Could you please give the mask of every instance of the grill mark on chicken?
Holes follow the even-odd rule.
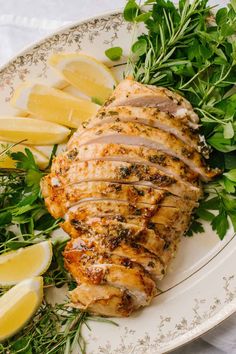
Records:
[[[165,275],[168,265],[175,255],[181,237],[186,231],[191,220],[191,215],[202,193],[200,178],[206,181],[212,179],[219,171],[208,168],[202,156],[197,151],[200,139],[197,134],[198,118],[189,102],[178,95],[164,88],[142,85],[131,80],[124,80],[117,87],[111,97],[84,129],[79,129],[69,142],[66,151],[54,159],[50,174],[42,179],[41,186],[47,208],[54,217],[66,217],[61,226],[71,236],[64,253],[65,265],[79,285],[71,293],[72,306],[99,314],[113,316],[128,316],[139,307],[148,305],[157,292],[155,282]]]

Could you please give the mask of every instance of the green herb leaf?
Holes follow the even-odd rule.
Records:
[[[219,10],[218,11],[216,15],[216,23],[220,26],[221,26],[227,22],[228,12],[226,8],[222,8]]]
[[[147,51],[147,44],[146,40],[141,38],[142,39],[140,39],[133,44],[131,50],[132,48],[132,51],[135,55],[140,56],[146,53]]]
[[[135,0],[129,0],[126,5],[124,9],[123,15],[125,20],[129,22],[133,22],[135,19],[140,13],[140,9]]]
[[[100,99],[96,97],[92,97],[91,100],[92,102],[98,105],[102,106],[103,105],[103,101],[102,103]]]
[[[145,22],[151,17],[152,13],[150,10],[149,12],[143,13],[135,17],[135,22]]]
[[[196,214],[200,219],[208,221],[212,221],[214,218],[215,217],[214,214],[202,208],[198,208],[200,209],[197,209]]]
[[[17,161],[17,168],[25,170],[33,169],[34,170],[39,170],[37,165],[34,159],[34,157],[30,150],[27,147],[25,150],[25,155],[23,152],[11,153],[11,156],[13,160]]]
[[[230,180],[236,183],[236,169],[234,169],[232,170],[228,171],[230,172],[224,173],[224,176],[228,178]]]
[[[226,212],[222,210],[219,215],[214,218],[211,223],[213,230],[216,230],[217,233],[221,240],[222,239],[223,239],[229,227],[229,224]]]
[[[230,212],[229,215],[230,218],[234,228],[235,233],[236,231],[236,212],[232,213],[234,212]]]
[[[188,231],[187,230],[186,236],[190,237],[194,235],[196,233],[203,233],[204,231],[204,229],[202,223],[195,219],[194,219],[191,224]]]
[[[226,139],[230,139],[234,137],[234,130],[233,126],[231,122],[227,122],[229,123],[225,124],[224,129],[224,138]]]
[[[4,213],[4,211],[0,213],[0,227],[10,224],[12,220],[12,215],[9,211],[5,211]]]
[[[121,47],[114,47],[107,49],[105,52],[105,54],[110,60],[115,61],[119,60],[121,58],[123,51]]]
[[[225,163],[225,167],[227,170],[236,169],[236,158],[235,153],[227,153],[226,155],[225,153],[224,159]]]

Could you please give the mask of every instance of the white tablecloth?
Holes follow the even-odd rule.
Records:
[[[0,65],[2,64],[26,46],[52,32],[61,26],[79,20],[123,7],[126,1],[124,0],[30,0],[0,0]],[[173,354],[220,354],[224,353],[231,354],[236,354],[236,315],[232,315],[230,319],[226,321],[211,332],[203,337],[173,352]]]

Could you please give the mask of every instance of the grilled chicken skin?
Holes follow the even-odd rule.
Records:
[[[71,306],[100,315],[121,317],[128,316],[138,308],[149,305],[153,298],[157,293],[157,284],[167,272],[169,264],[176,254],[181,237],[188,229],[193,211],[202,195],[201,181],[209,181],[220,172],[210,169],[204,159],[208,152],[203,139],[198,134],[198,126],[199,120],[190,103],[177,94],[165,88],[139,84],[131,79],[126,79],[119,84],[105,104],[89,122],[79,128],[69,141],[66,151],[54,158],[50,174],[43,178],[41,188],[48,210],[54,217],[63,219],[61,226],[71,237],[64,251],[65,266],[79,285],[70,294]]]

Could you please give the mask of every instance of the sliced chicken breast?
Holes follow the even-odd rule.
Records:
[[[84,237],[80,237],[72,240],[71,243],[73,250],[88,250],[94,247],[101,253],[105,253],[109,255],[123,257],[125,265],[126,264],[131,261],[133,263],[141,265],[151,275],[154,280],[158,280],[162,279],[165,273],[167,266],[160,259],[150,252],[143,247],[133,242],[120,242],[118,246],[110,248],[106,248],[106,243],[104,243],[102,238],[94,238],[90,241]],[[166,249],[162,252],[166,254]]]
[[[108,316],[127,316],[140,307],[148,305],[157,292],[157,282],[163,278],[171,261],[175,256],[181,237],[188,229],[193,211],[202,195],[201,180],[208,181],[215,177],[221,171],[209,169],[203,157],[209,152],[202,137],[198,135],[198,126],[199,120],[190,103],[176,93],[165,88],[139,84],[131,79],[126,79],[119,84],[110,98],[86,127],[80,128],[69,141],[66,151],[54,158],[50,174],[42,178],[41,189],[49,212],[56,218],[62,218],[61,226],[71,237],[64,251],[65,266],[79,286],[70,293],[72,305],[82,310]]]
[[[154,107],[158,108],[161,112],[165,112],[173,115],[177,119],[187,118],[195,124],[199,122],[199,119],[197,115],[194,111],[190,103],[181,96],[165,88],[161,87],[156,87],[148,85],[144,85],[137,82],[131,79],[126,79],[121,82],[116,88],[111,96],[105,104],[105,107],[127,106],[140,107]]]
[[[177,221],[177,217],[181,217],[183,212],[186,216],[191,214],[194,204],[192,204],[192,208],[188,203],[173,197],[168,204],[168,196],[164,201],[157,205],[144,204],[138,203],[140,204],[133,205],[125,201],[97,199],[80,201],[82,202],[75,205],[69,209],[65,216],[65,220],[77,220],[81,222],[85,222],[88,225],[103,218],[113,219],[122,222],[133,223],[139,226],[146,226],[147,222],[151,221],[164,224],[168,221],[172,223],[175,217],[174,229],[178,225]]]
[[[69,220],[71,221],[66,221],[61,225],[64,230],[69,233],[72,238],[76,238],[92,240],[95,239],[103,240],[104,245],[106,245],[107,249],[110,250],[117,248],[120,244],[124,244],[132,242],[144,247],[150,252],[159,256],[161,251],[165,248],[165,243],[164,239],[160,238],[153,230],[139,227],[135,225],[131,224],[122,223],[115,220],[103,220],[103,225],[99,222],[95,222],[89,225],[89,226],[76,220]]]
[[[134,164],[116,161],[106,161],[94,160],[96,161],[83,162],[75,164],[72,164],[70,168],[63,177],[59,174],[51,175],[51,177],[59,180],[59,185],[63,186],[80,182],[101,181],[127,183],[132,183],[145,185],[149,187],[161,189],[183,198],[194,199],[198,199],[202,192],[200,187],[187,185],[181,181],[176,181],[174,178],[167,175],[155,167],[138,164]]]
[[[197,151],[201,151],[201,143],[198,134],[196,134],[197,124],[193,127],[193,122],[189,127],[189,120],[185,118],[186,119],[179,120],[172,116],[166,113],[160,112],[159,109],[146,107],[118,106],[120,107],[106,108],[102,108],[98,113],[86,126],[79,129],[78,133],[81,134],[86,130],[97,126],[102,127],[104,123],[131,122],[135,122],[163,130],[170,133],[174,135],[185,143],[191,147],[195,148]]]
[[[206,181],[215,176],[216,172],[209,169],[206,165],[201,155],[194,149],[188,146],[171,134],[163,131],[157,128],[149,127],[139,123],[127,122],[121,122],[117,123],[109,123],[105,124],[101,127],[97,127],[88,129],[79,137],[75,133],[68,145],[69,150],[79,146],[91,144],[108,143],[141,146],[145,146],[149,148],[159,150],[179,159],[187,165],[204,180]]]
[[[82,200],[89,200],[98,199],[102,200],[111,199],[115,200],[126,201],[135,206],[138,203],[144,203],[148,206],[157,204],[166,194],[165,190],[160,190],[145,186],[124,184],[120,183],[112,183],[103,181],[83,182],[64,186],[57,184],[53,186],[53,176],[47,175],[42,181],[41,186],[47,208],[55,218],[64,217],[68,209]],[[57,181],[59,183],[58,178]]]
[[[136,146],[119,144],[89,144],[76,148],[58,156],[54,161],[52,172],[61,173],[66,173],[73,162],[82,162],[94,160],[121,161],[132,163],[137,163],[155,167],[166,174],[184,182],[195,184],[198,179],[198,175],[192,171],[189,167],[180,160],[163,152],[148,148],[144,146]]]
[[[117,288],[124,289],[131,295],[136,306],[146,306],[151,300],[156,293],[155,281],[151,280],[143,269],[143,268],[129,261],[127,265],[122,257],[108,255],[97,253],[95,249],[83,251],[70,249],[70,243],[69,243],[64,253],[65,260],[65,264],[67,268],[78,283],[90,283],[95,285],[106,284]]]
[[[70,297],[72,302],[71,306],[90,313],[97,314],[110,317],[126,317],[130,315],[136,308],[133,300],[130,294],[126,290],[107,285],[97,285],[86,283],[84,283],[77,286],[74,290],[70,291]]]

